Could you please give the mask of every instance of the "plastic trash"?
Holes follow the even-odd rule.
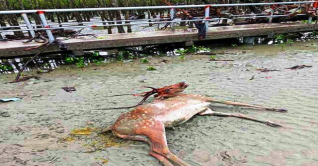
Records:
[[[0,99],[0,102],[13,102],[21,100],[20,98],[3,98],[5,99]]]

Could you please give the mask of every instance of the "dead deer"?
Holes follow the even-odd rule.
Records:
[[[170,160],[181,166],[189,166],[189,164],[179,158],[170,151],[167,145],[165,130],[166,127],[173,127],[181,124],[187,121],[195,115],[207,115],[231,117],[235,117],[254,121],[266,124],[273,127],[280,127],[280,125],[270,121],[260,120],[240,114],[233,114],[217,112],[210,109],[209,106],[211,102],[237,106],[248,107],[271,111],[284,112],[288,111],[284,109],[270,108],[236,102],[226,101],[220,101],[213,98],[197,95],[181,93],[188,85],[184,83],[179,83],[172,86],[178,89],[177,91],[169,90],[164,93],[173,93],[173,95],[163,94],[166,98],[155,99],[152,103],[143,104],[138,106],[131,111],[121,115],[114,124],[103,131],[112,131],[113,134],[121,138],[147,142],[151,148],[149,154],[159,160],[164,166],[173,166]]]

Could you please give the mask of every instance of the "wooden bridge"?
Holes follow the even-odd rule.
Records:
[[[71,39],[63,41],[67,46],[68,50],[75,52],[78,54],[86,50],[92,50],[112,48],[136,46],[175,43],[189,43],[198,41],[198,34],[194,28],[192,32],[185,32],[182,30],[176,30],[175,32],[169,31],[141,32],[137,33],[117,34],[108,35],[106,39],[97,39],[93,38],[89,39]],[[276,34],[298,32],[302,32],[318,30],[318,26],[299,23],[280,23],[278,24],[265,24],[243,25],[216,27],[210,28],[204,41],[233,38],[244,37],[255,37],[262,36],[262,37]],[[35,43],[23,44],[22,41],[17,40],[13,41],[0,42],[0,58],[37,54],[38,49],[28,51],[24,51],[24,49],[39,45],[41,44]],[[60,52],[61,50],[56,46],[52,45],[44,52],[49,53]]]
[[[160,24],[170,24],[172,30],[160,30],[149,32],[139,32],[111,34],[101,38],[84,38],[86,39],[73,38],[65,40],[59,39],[67,46],[67,51],[72,52],[76,55],[83,55],[86,50],[97,50],[124,47],[128,47],[148,45],[154,45],[174,43],[181,43],[188,45],[199,40],[207,41],[211,40],[237,38],[242,37],[262,37],[273,36],[277,34],[299,32],[305,32],[318,30],[318,26],[311,24],[312,20],[316,17],[318,5],[312,4],[317,1],[299,1],[295,2],[254,3],[232,4],[193,5],[134,7],[100,8],[66,9],[27,10],[9,11],[0,11],[0,14],[20,14],[24,20],[25,24],[16,27],[23,29],[18,29],[4,30],[0,26],[0,32],[28,31],[31,37],[35,37],[35,31],[41,30],[46,32],[49,43],[55,40],[51,30],[77,28],[83,28],[92,27],[92,25],[78,26],[83,23],[75,23],[77,26],[69,25],[71,23],[63,23],[58,25],[49,24],[46,19],[43,13],[99,11],[111,11],[147,9],[163,9],[168,10],[169,15],[162,21],[158,14],[156,18],[150,19],[147,21],[144,20],[143,24],[149,24],[149,22]],[[263,5],[272,6],[279,5],[293,5],[295,10],[282,12],[273,10],[278,6],[273,9],[269,8],[270,12],[264,12],[260,14],[251,14],[239,16],[229,13],[228,17],[217,15],[211,15],[210,8],[238,6],[252,6]],[[22,56],[33,55],[40,51],[38,49],[34,49],[27,51],[23,51],[28,48],[40,45],[39,43],[32,43],[24,44],[22,40],[13,40],[11,41],[0,41],[0,58],[4,58]],[[229,19],[246,18],[264,18],[268,19],[268,23],[210,27],[212,22],[216,20],[220,21],[224,19]],[[199,39],[198,32],[196,28],[185,30],[175,30],[175,25],[182,22],[199,22],[205,27],[206,33],[206,38]],[[176,10],[180,16],[187,13],[186,8],[199,8],[203,9],[203,16],[190,19],[181,20],[177,20],[178,16]],[[305,16],[309,20],[302,24],[301,21],[289,23],[272,23],[274,18],[291,18],[298,15]],[[99,22],[100,26],[105,26],[140,25],[136,21],[134,25],[132,20],[114,20],[112,21],[105,21]],[[42,28],[38,28],[39,25],[30,24],[27,14],[34,14],[37,13],[41,19],[41,24]],[[51,45],[44,53],[54,53],[61,52],[60,48],[56,45]],[[301,8],[306,8],[306,13],[297,13]],[[126,25],[126,21],[131,22]]]

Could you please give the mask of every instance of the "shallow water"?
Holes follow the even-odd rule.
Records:
[[[104,162],[111,166],[119,165],[123,166],[138,165],[160,166],[159,162],[152,157],[148,155],[149,147],[143,143],[130,142],[126,145],[122,139],[113,138],[120,146],[107,147],[99,136],[93,134],[89,136],[81,136],[72,141],[60,141],[64,138],[68,138],[72,130],[89,126],[101,128],[111,125],[120,114],[129,110],[103,110],[103,108],[129,106],[136,104],[141,99],[130,96],[112,97],[107,96],[145,91],[141,86],[161,87],[185,80],[190,85],[185,92],[213,96],[218,99],[236,101],[272,107],[280,107],[288,109],[287,113],[267,112],[256,110],[215,105],[210,107],[216,111],[243,113],[257,118],[266,119],[282,124],[283,128],[274,128],[261,124],[240,119],[204,116],[196,116],[186,123],[182,125],[166,131],[168,144],[171,151],[192,165],[202,165],[206,166],[215,165],[257,165],[262,166],[273,165],[277,166],[290,165],[297,165],[310,166],[318,165],[318,103],[318,64],[317,41],[301,43],[296,43],[292,46],[287,46],[283,51],[279,46],[265,45],[224,48],[225,55],[217,55],[217,59],[233,59],[235,62],[210,62],[208,55],[186,55],[184,62],[177,57],[163,57],[170,61],[166,63],[160,62],[163,58],[151,58],[150,63],[158,69],[154,71],[146,71],[148,65],[135,62],[121,64],[115,63],[100,65],[93,65],[82,70],[74,66],[64,66],[50,73],[41,75],[41,79],[13,84],[4,84],[14,79],[15,75],[0,75],[0,98],[11,97],[23,97],[21,101],[9,103],[0,103],[0,111],[9,113],[10,117],[0,117],[0,162],[4,165],[100,165]],[[64,92],[61,87],[75,85],[77,91],[72,93]],[[296,70],[290,70],[285,68],[305,64],[313,67]],[[281,71],[263,73],[255,70],[259,68],[277,69]],[[96,149],[96,145],[105,146]]]

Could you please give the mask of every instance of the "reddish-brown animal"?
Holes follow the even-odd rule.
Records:
[[[168,91],[172,93],[170,95],[167,90],[164,96],[169,98],[157,100],[157,98],[154,102],[138,106],[138,107],[129,112],[122,114],[112,126],[108,128],[115,135],[121,138],[147,142],[151,147],[149,154],[156,158],[166,166],[172,166],[170,160],[181,166],[189,166],[189,164],[179,158],[170,151],[167,145],[165,130],[166,127],[172,127],[183,123],[187,121],[195,115],[205,115],[228,116],[242,118],[259,122],[272,126],[281,126],[272,122],[260,120],[240,114],[228,114],[219,112],[215,112],[210,109],[209,106],[211,102],[221,103],[231,105],[249,107],[260,109],[283,112],[287,110],[281,109],[269,108],[241,103],[228,101],[219,101],[212,98],[199,95],[186,94],[180,93],[178,91]],[[169,86],[183,91],[188,85],[184,83],[179,83],[174,86]]]

